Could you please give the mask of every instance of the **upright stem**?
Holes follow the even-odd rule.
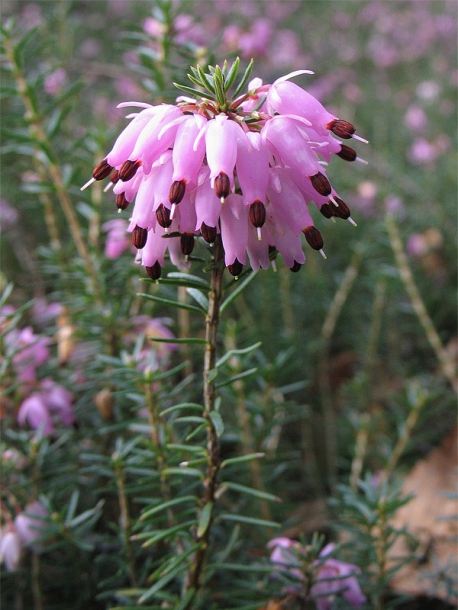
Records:
[[[115,466],[116,480],[121,521],[121,526],[128,570],[130,583],[132,587],[136,587],[135,561],[135,557],[130,538],[131,524],[129,509],[126,493],[123,467],[121,462],[118,459]]]
[[[440,365],[441,370],[443,374],[448,380],[454,391],[458,393],[458,380],[456,372],[456,368],[452,358],[444,347],[432,320],[427,311],[423,300],[417,287],[412,274],[395,219],[392,215],[387,215],[386,222],[391,244],[395,257],[402,282],[403,282],[416,314],[425,332],[427,340],[435,353]]]
[[[101,305],[101,297],[99,283],[96,270],[85,243],[75,210],[65,184],[43,124],[43,120],[30,92],[28,83],[17,61],[15,50],[12,42],[8,37],[4,42],[7,57],[12,69],[12,74],[15,80],[18,92],[25,107],[25,118],[28,123],[30,133],[40,152],[46,151],[46,163],[42,159],[42,155],[37,154],[37,159],[53,186],[66,218],[76,248],[86,268],[96,302]]]
[[[220,449],[219,440],[210,415],[215,408],[216,390],[212,371],[215,367],[217,354],[217,336],[220,318],[220,308],[222,300],[222,279],[224,270],[223,259],[224,253],[220,236],[218,236],[214,245],[214,266],[211,272],[211,281],[208,302],[208,310],[206,320],[206,346],[204,360],[203,385],[205,416],[208,420],[207,437],[207,446],[208,462],[205,480],[205,492],[203,500],[202,510],[210,504],[210,519],[208,525],[198,538],[201,545],[196,552],[193,561],[187,580],[187,590],[193,589],[197,591],[200,587],[211,527],[220,466]],[[191,606],[192,600],[183,609],[188,610]]]
[[[327,475],[330,488],[334,487],[337,463],[336,458],[336,425],[331,391],[329,383],[329,347],[338,319],[359,272],[362,256],[360,251],[356,251],[349,266],[346,270],[339,287],[328,310],[321,332],[321,347],[319,359],[320,375],[320,393],[322,404],[323,425],[325,440]]]

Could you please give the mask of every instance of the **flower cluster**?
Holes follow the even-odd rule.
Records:
[[[279,537],[270,541],[268,546],[273,549],[270,559],[280,570],[287,573],[293,580],[293,584],[287,589],[287,593],[293,596],[301,597],[305,596],[314,599],[318,610],[331,610],[334,598],[341,595],[352,608],[358,608],[367,600],[362,592],[355,574],[360,572],[359,568],[351,564],[337,560],[330,556],[334,549],[334,545],[332,543],[325,546],[321,551],[318,559],[313,560],[311,567],[313,573],[311,582],[307,582],[306,571],[303,564],[307,563],[307,549],[298,542],[285,537]]]
[[[23,512],[19,514],[12,520],[8,514],[8,523],[0,528],[0,564],[4,563],[7,571],[15,571],[19,566],[24,547],[25,545],[34,553],[39,553],[42,547],[40,539],[44,533],[43,529],[47,526],[48,513],[47,509],[37,500],[28,504]]]
[[[94,169],[93,176],[82,188],[110,176],[118,209],[125,210],[135,199],[129,227],[135,247],[142,251],[139,259],[152,279],[159,279],[167,248],[173,264],[185,265],[198,235],[211,245],[220,234],[225,254],[225,264],[234,276],[239,275],[247,261],[247,252],[252,269],[267,268],[276,252],[281,254],[287,266],[297,272],[305,260],[301,239],[302,233],[310,246],[324,254],[321,234],[315,227],[307,204],[312,201],[326,218],[336,217],[351,220],[349,208],[332,187],[324,169],[334,154],[347,161],[360,160],[354,149],[342,143],[342,139],[363,139],[355,135],[355,126],[327,111],[318,100],[289,79],[300,74],[311,74],[309,70],[299,70],[278,79],[272,85],[264,85],[259,78],[249,82],[248,93],[241,93],[250,77],[252,62],[230,98],[228,92],[235,80],[239,64],[237,59],[232,66],[209,67],[209,73],[194,67],[190,78],[200,89],[176,85],[194,97],[180,96],[175,104],[152,105],[138,102],[123,102],[118,107],[137,106],[141,111],[128,115],[131,121],[118,137],[109,153]]]
[[[19,404],[17,411],[17,421],[22,427],[30,426],[33,430],[38,430],[43,437],[52,434],[55,430],[56,423],[66,426],[71,426],[77,421],[73,409],[73,396],[68,390],[50,378],[41,378],[42,368],[51,358],[51,353],[49,347],[52,341],[49,337],[35,333],[31,326],[20,329],[16,326],[18,313],[14,307],[7,305],[0,309],[0,328],[5,349],[5,362],[11,362],[10,372],[13,381],[16,385],[15,402]],[[45,321],[57,315],[62,309],[58,302],[48,305],[37,300],[34,310],[35,316]],[[12,404],[12,408],[16,413],[16,408]]]

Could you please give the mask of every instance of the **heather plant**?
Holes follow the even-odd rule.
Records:
[[[455,8],[448,2],[188,2],[7,3],[2,33],[2,197],[0,211],[3,229],[0,322],[2,341],[2,456],[0,553],[3,604],[19,608],[312,608],[402,608],[406,599],[389,589],[399,568],[417,563],[415,536],[393,523],[398,510],[412,499],[401,490],[406,471],[453,426],[455,390],[453,269],[456,262],[452,234],[454,167],[449,127],[454,125],[451,43],[456,32]],[[447,581],[447,594],[429,604],[454,603],[453,566],[439,566],[431,579]],[[413,555],[393,560],[392,548],[404,538]]]

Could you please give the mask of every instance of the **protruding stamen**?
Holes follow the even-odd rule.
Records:
[[[219,198],[223,204],[225,199],[230,193],[230,182],[229,178],[225,173],[221,172],[214,180],[214,190],[217,197]]]
[[[347,204],[341,199],[337,197],[336,198],[337,206],[335,209],[335,215],[340,218],[343,219],[348,219],[350,216],[350,210]]]
[[[120,193],[116,195],[116,205],[119,211],[121,211],[127,208],[128,207],[130,202],[126,199],[125,194],[126,193]]]
[[[249,212],[249,219],[251,223],[257,230],[257,237],[258,241],[261,241],[261,228],[264,224],[266,219],[266,212],[264,204],[261,201],[257,200],[250,205]]]
[[[320,172],[310,177],[311,182],[314,189],[321,195],[326,196],[331,193],[331,185],[327,177]]]
[[[156,261],[153,266],[145,266],[146,271],[149,277],[153,280],[158,280],[161,276],[162,269],[160,264]]]
[[[326,127],[336,135],[341,138],[348,139],[352,138],[354,133],[355,133],[356,129],[353,124],[347,121],[339,119],[334,119],[336,120],[330,122]]]
[[[180,240],[181,250],[183,254],[187,257],[191,254],[194,248],[194,235],[191,233],[185,233],[181,235]]]
[[[324,217],[328,219],[332,218],[335,214],[335,212],[332,206],[328,203],[324,203],[320,208],[320,212]]]
[[[169,192],[169,199],[170,203],[179,204],[182,200],[185,194],[186,184],[184,180],[174,181],[171,186]]]
[[[345,160],[351,162],[355,161],[357,157],[357,154],[355,150],[349,146],[342,144],[341,143],[341,148],[339,152],[336,153],[336,155]]]
[[[320,249],[319,251],[322,256],[326,261],[327,257],[323,249]]]
[[[214,243],[217,235],[217,231],[216,227],[210,227],[204,223],[202,223],[200,230],[201,234],[203,238],[207,243],[212,244]]]
[[[113,182],[109,182],[103,190],[104,193],[108,192],[114,185],[114,183]]]
[[[319,230],[312,225],[311,225],[301,229],[304,235],[308,244],[314,249],[318,251],[322,249],[324,244],[323,239]]]
[[[147,229],[141,227],[136,225],[132,233],[132,238],[133,244],[137,249],[141,249],[145,246],[147,241],[148,233]]]
[[[351,217],[350,215],[347,220],[354,226],[355,226],[356,228],[357,224]]]
[[[172,220],[170,217],[170,210],[165,206],[161,203],[158,207],[156,211],[156,218],[159,225],[164,228],[166,233],[168,232],[168,228],[172,225]]]
[[[366,144],[370,143],[369,142],[368,140],[361,137],[356,134],[352,134],[351,137],[354,139]]]
[[[173,221],[177,205],[174,203],[173,203],[170,210],[170,220],[172,220]]]
[[[231,276],[232,274],[236,280],[239,276],[243,270],[243,264],[239,262],[237,258],[236,257],[233,264],[227,266],[228,269],[231,274]]]
[[[134,177],[138,169],[141,164],[141,161],[137,161],[127,160],[121,165],[119,172],[119,179],[124,182],[128,181]]]
[[[92,174],[94,179],[98,181],[98,180],[102,180],[106,178],[111,172],[114,168],[110,165],[109,165],[106,159],[104,159],[95,167]]]
[[[86,189],[89,186],[97,180],[94,178],[92,178],[86,182],[80,189],[82,191]]]
[[[364,159],[357,156],[355,160],[356,161],[362,163],[366,165],[368,164],[368,161]]]
[[[330,201],[334,204],[334,206],[338,207],[339,205],[334,197],[335,196],[330,195],[329,197]]]
[[[301,269],[302,265],[296,261],[294,261],[294,263],[292,267],[290,267],[290,271],[291,271],[294,273],[296,273]]]
[[[119,180],[119,172],[117,169],[113,169],[110,175],[110,181],[114,184],[116,184]]]

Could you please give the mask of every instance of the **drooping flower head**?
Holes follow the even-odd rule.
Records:
[[[140,110],[126,116],[131,120],[118,137],[109,153],[94,169],[93,176],[82,188],[97,180],[108,178],[115,194],[118,210],[125,210],[133,202],[129,228],[135,247],[141,251],[140,260],[152,280],[160,277],[167,249],[172,262],[178,266],[186,266],[197,236],[211,244],[220,236],[225,254],[225,264],[234,276],[239,276],[248,258],[252,269],[266,268],[277,251],[291,270],[296,272],[305,261],[302,234],[310,247],[323,253],[323,240],[308,209],[308,203],[314,203],[326,218],[336,217],[351,220],[349,208],[333,188],[326,173],[326,167],[334,155],[348,161],[360,160],[354,149],[341,142],[350,138],[366,141],[356,135],[352,124],[328,112],[316,98],[289,79],[302,74],[312,74],[307,70],[298,70],[266,86],[257,78],[248,83],[248,92],[242,93],[251,76],[252,61],[238,84],[234,86],[239,66],[238,58],[232,65],[210,66],[207,74],[199,67],[191,69],[190,79],[199,89],[178,85],[188,95],[179,97],[176,104],[152,105],[140,102],[123,102],[118,107],[134,106]]]
[[[333,606],[333,600],[337,597],[344,598],[350,608],[360,608],[367,600],[361,590],[357,577],[360,572],[359,567],[330,557],[336,546],[332,543],[322,548],[317,558],[310,561],[310,549],[299,542],[285,537],[278,537],[268,542],[268,547],[273,549],[270,559],[278,570],[289,577],[291,583],[282,591],[292,596],[308,599],[313,599],[316,604],[317,610],[330,610]]]

